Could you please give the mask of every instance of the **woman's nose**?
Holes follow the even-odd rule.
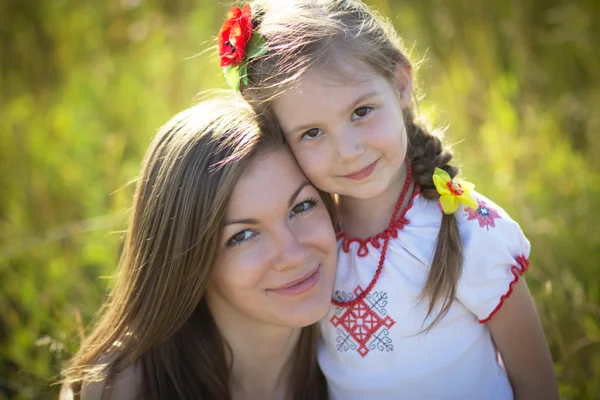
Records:
[[[278,247],[277,255],[274,260],[274,269],[279,270],[286,270],[301,267],[306,261],[309,256],[309,252],[307,246],[299,239],[299,235],[291,229],[290,225],[286,225],[278,233],[276,242]]]

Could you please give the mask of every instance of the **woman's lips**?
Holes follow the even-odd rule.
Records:
[[[278,288],[272,289],[268,289],[268,291],[281,295],[288,296],[294,296],[302,294],[306,292],[312,288],[316,285],[320,278],[321,265],[319,265],[313,270],[312,270],[303,276],[287,283]]]
[[[346,178],[354,180],[361,180],[365,179],[370,176],[375,169],[378,163],[379,159],[374,162],[366,167],[360,170],[344,176]]]

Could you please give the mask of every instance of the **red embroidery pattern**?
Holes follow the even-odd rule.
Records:
[[[498,218],[499,219],[501,218],[496,209],[488,207],[486,203],[482,200],[478,200],[479,205],[476,211],[466,206],[464,210],[465,212],[464,216],[468,217],[468,221],[477,219],[481,228],[486,227],[487,231],[488,229],[496,227],[494,219]]]
[[[505,300],[511,296],[513,289],[513,287],[518,281],[521,276],[526,272],[527,272],[530,266],[530,261],[525,255],[521,255],[516,257],[517,265],[513,265],[511,268],[511,271],[514,276],[513,280],[510,282],[509,287],[507,293],[501,296],[499,303],[496,308],[492,311],[488,317],[484,319],[479,321],[481,324],[486,323],[491,320],[494,314],[498,312],[504,303]]]
[[[396,323],[393,319],[386,315],[387,293],[375,291],[367,295],[363,299],[349,307],[336,307],[335,313],[330,320],[331,324],[337,328],[336,349],[340,351],[356,350],[364,358],[371,350],[388,351],[393,351],[393,345],[388,330]],[[359,284],[352,293],[337,291],[334,297],[340,301],[347,302],[362,293],[362,289]]]

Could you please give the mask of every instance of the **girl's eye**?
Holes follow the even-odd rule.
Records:
[[[293,217],[299,214],[307,213],[309,212],[317,205],[318,201],[315,199],[311,198],[296,205],[292,208],[291,216]]]
[[[234,235],[227,241],[226,246],[229,247],[233,247],[244,243],[251,239],[255,236],[254,232],[251,231],[246,229]]]
[[[360,107],[355,110],[352,116],[352,121],[354,121],[358,119],[361,119],[368,115],[372,110],[372,108],[370,107]]]
[[[302,135],[302,139],[306,139],[311,140],[316,138],[322,135],[323,133],[323,131],[321,129],[317,128],[313,128],[307,131]]]

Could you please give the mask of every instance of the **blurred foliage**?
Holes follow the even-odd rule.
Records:
[[[191,104],[199,91],[226,86],[211,46],[229,4],[203,0],[109,0],[98,2],[64,0],[42,1],[0,0],[0,398],[55,398],[59,387],[51,386],[65,360],[76,351],[80,338],[102,301],[116,265],[139,163],[154,131],[176,112]],[[453,144],[468,179],[477,183],[478,190],[495,200],[518,220],[533,244],[532,267],[527,278],[549,339],[563,399],[600,399],[600,134],[600,57],[596,46],[600,39],[600,2],[593,0],[529,0],[498,2],[374,0],[367,2],[392,19],[415,60],[423,61],[418,77],[422,97],[420,113],[439,125],[447,125],[446,140]]]

